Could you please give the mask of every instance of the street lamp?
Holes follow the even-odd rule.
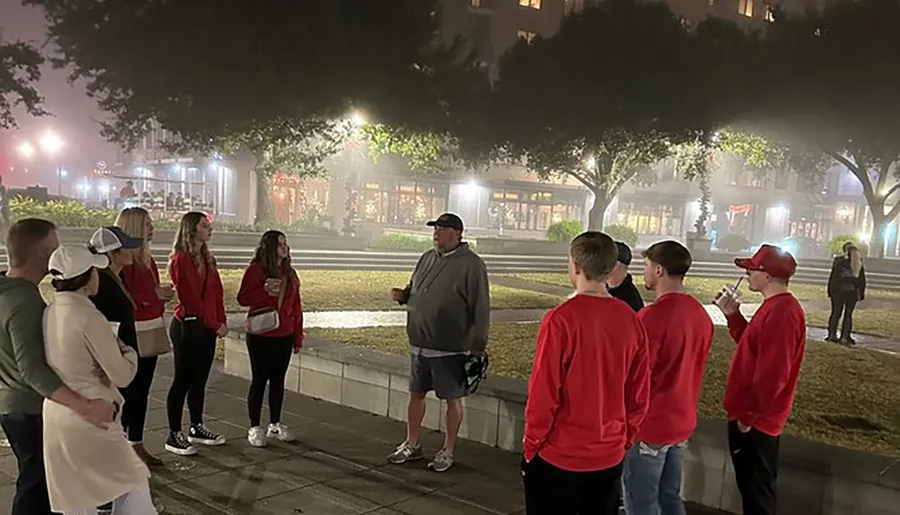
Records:
[[[20,144],[17,149],[21,155],[27,159],[29,159],[35,154],[35,147],[28,142],[23,142],[25,143]]]
[[[51,131],[48,131],[41,136],[39,143],[42,148],[48,155],[53,156],[61,149],[64,144],[63,140],[55,133]]]
[[[46,153],[49,158],[53,159],[65,144],[61,137],[52,131],[47,131],[39,138],[38,143],[43,152]],[[19,145],[17,149],[21,155],[27,159],[31,159],[36,153],[36,149],[31,143],[26,141]],[[56,165],[56,172],[58,179],[58,183],[57,194],[61,196],[62,183],[62,179],[68,175],[67,171],[62,169],[61,165],[57,160]]]

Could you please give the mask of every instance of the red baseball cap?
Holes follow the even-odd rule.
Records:
[[[793,256],[788,252],[779,247],[771,245],[763,244],[751,259],[741,258],[735,259],[735,264],[740,268],[750,271],[762,271],[767,273],[773,277],[783,279],[789,279],[796,273],[797,263]]]

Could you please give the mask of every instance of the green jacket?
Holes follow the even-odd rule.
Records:
[[[43,335],[43,315],[46,305],[37,286],[28,280],[17,278],[7,278],[4,273],[0,278],[0,414],[21,413],[40,414],[44,397],[48,397],[64,384],[47,364]]]

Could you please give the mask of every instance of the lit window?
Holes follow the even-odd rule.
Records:
[[[738,0],[738,13],[743,16],[751,18],[753,17],[754,5],[754,0]]]
[[[527,7],[535,9],[541,9],[541,0],[519,0],[519,5],[525,7]]]
[[[771,5],[772,4],[767,4],[766,7],[765,17],[764,18],[766,22],[774,22],[775,20],[774,11]]]
[[[481,0],[470,0],[470,5],[474,8],[479,8],[481,5]]]
[[[532,43],[532,42],[536,35],[536,33],[524,30],[518,30],[517,37],[524,40],[528,43]]]

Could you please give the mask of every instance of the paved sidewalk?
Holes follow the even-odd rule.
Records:
[[[403,424],[390,420],[288,392],[283,421],[291,426],[299,441],[294,444],[271,444],[266,449],[252,449],[245,440],[246,422],[245,397],[248,385],[245,380],[223,375],[218,362],[209,384],[207,406],[210,427],[230,438],[227,446],[204,449],[198,458],[181,458],[161,451],[166,433],[164,402],[171,375],[171,361],[162,360],[152,392],[146,447],[163,458],[166,466],[153,472],[152,489],[156,503],[164,506],[166,515],[210,515],[223,513],[238,515],[333,515],[356,514],[389,515],[491,515],[524,513],[517,455],[466,441],[459,442],[456,467],[443,474],[428,472],[423,461],[409,466],[389,466],[384,459],[404,435]],[[0,506],[9,506],[14,490],[15,460],[8,448],[0,450]],[[440,434],[426,433],[423,440],[426,450],[433,453],[441,443]],[[691,515],[709,512],[690,510]]]

